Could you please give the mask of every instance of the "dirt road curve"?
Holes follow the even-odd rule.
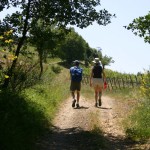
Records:
[[[120,112],[119,112],[122,106],[113,99],[109,98],[110,97],[103,96],[102,102],[102,106],[98,108],[97,109],[94,105],[94,99],[92,100],[89,99],[81,96],[80,105],[80,109],[72,108],[71,105],[71,98],[67,99],[61,106],[59,111],[56,116],[53,122],[53,129],[52,133],[47,134],[39,144],[38,142],[38,150],[140,150],[138,149],[149,150],[150,148],[150,147],[144,147],[139,148],[139,145],[136,144],[125,139],[125,135],[122,128],[120,123],[122,118],[124,114],[122,116]],[[102,134],[103,138],[93,135],[90,131],[94,128],[93,124],[94,125],[102,130]],[[95,141],[98,139],[102,139],[104,139],[103,140],[105,144],[103,145],[100,140],[100,144],[99,146],[95,146]]]

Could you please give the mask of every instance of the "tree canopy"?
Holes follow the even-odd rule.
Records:
[[[87,45],[86,41],[73,30],[67,35],[66,36],[62,44],[60,44],[58,48],[59,50],[59,57],[63,60],[68,61],[66,62],[70,63],[74,60],[78,59],[80,60],[84,60],[84,56],[87,46]]]
[[[21,13],[26,14],[28,10],[29,12],[29,17],[36,18],[43,18],[48,22],[54,23],[58,22],[58,25],[62,25],[65,26],[69,24],[72,25],[76,25],[81,28],[87,27],[87,26],[92,24],[95,20],[99,25],[106,25],[111,22],[110,20],[112,16],[106,9],[101,10],[97,11],[96,7],[101,5],[99,0],[49,0],[51,1],[45,0],[39,0],[41,1],[33,0],[7,0],[2,0],[0,5],[1,11],[7,6],[7,8],[12,7],[19,7],[24,11]]]

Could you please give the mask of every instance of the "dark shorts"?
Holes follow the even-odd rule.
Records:
[[[79,82],[71,81],[70,90],[72,91],[76,91],[74,90],[80,91],[81,89],[81,82]]]

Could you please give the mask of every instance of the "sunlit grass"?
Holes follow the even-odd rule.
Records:
[[[38,85],[36,85],[30,89],[27,89],[26,92],[25,92],[28,97],[29,99],[30,97],[31,101],[35,101],[36,103],[41,104],[45,108],[44,112],[48,117],[49,119],[53,117],[56,110],[56,109],[61,101],[66,99],[69,95],[70,94],[69,89],[69,84],[67,79],[67,75],[64,74],[64,72],[67,70],[62,70],[63,73],[60,74],[55,74],[55,76],[55,77],[51,79],[49,76],[50,80],[48,80],[48,73],[46,76],[47,76],[46,78],[47,80],[44,82]],[[54,75],[50,74],[49,75],[52,76],[50,75],[54,76]]]

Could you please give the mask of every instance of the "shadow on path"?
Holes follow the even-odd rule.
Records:
[[[90,107],[81,106],[77,108],[76,106],[74,109],[88,109]]]
[[[92,131],[84,131],[80,128],[76,127],[73,128],[61,129],[54,126],[53,127],[53,131],[45,135],[47,136],[43,137],[43,140],[37,143],[37,149],[40,150],[128,150],[134,143],[128,140],[123,139],[118,137],[115,137],[111,135],[103,136],[102,132],[101,131],[96,129]]]
[[[111,109],[113,108],[103,107],[98,107],[96,108],[103,109]]]

